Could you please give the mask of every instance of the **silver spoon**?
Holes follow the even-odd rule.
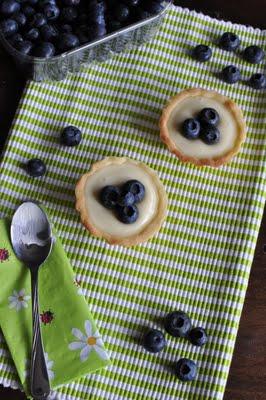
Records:
[[[17,209],[13,217],[11,225],[11,240],[14,251],[17,257],[29,267],[31,274],[32,299],[33,333],[31,364],[30,381],[30,386],[31,394],[34,399],[41,400],[46,399],[49,395],[50,391],[50,387],[47,369],[44,354],[40,326],[38,296],[38,272],[40,267],[48,257],[51,251],[54,242],[49,221],[45,213],[39,205],[33,202],[24,202]]]

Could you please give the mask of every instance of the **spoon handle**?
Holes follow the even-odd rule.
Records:
[[[31,371],[30,375],[31,383],[31,393],[34,399],[39,400],[43,400],[47,398],[50,392],[50,387],[48,374],[46,364],[43,347],[40,326],[39,310],[38,297],[38,267],[32,267],[31,270],[32,299],[32,308],[33,330],[32,352],[31,363]]]

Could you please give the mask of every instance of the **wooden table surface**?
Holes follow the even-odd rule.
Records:
[[[224,400],[266,400],[266,288],[266,213],[265,213],[259,235],[246,298],[240,324],[233,360],[231,367]],[[216,17],[266,29],[266,21],[265,14],[266,0],[221,0],[185,0],[178,3],[191,9],[195,8]],[[0,48],[0,150],[4,142],[5,137],[9,129],[25,83],[24,78],[20,76],[11,59]],[[0,400],[26,400],[25,396],[18,391],[0,387]]]

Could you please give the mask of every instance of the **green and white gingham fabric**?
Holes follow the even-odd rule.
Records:
[[[47,208],[90,304],[113,362],[110,368],[58,389],[54,396],[60,400],[118,400],[122,399],[169,400],[222,400],[228,374],[266,196],[266,139],[265,91],[255,91],[246,84],[226,85],[216,75],[227,64],[239,65],[246,80],[253,72],[265,70],[265,64],[254,66],[243,61],[240,56],[222,51],[214,43],[224,31],[232,30],[241,36],[242,48],[253,43],[265,47],[266,33],[255,29],[214,20],[202,15],[179,8],[171,8],[162,28],[153,41],[136,50],[116,56],[104,64],[91,66],[62,82],[41,84],[29,82],[20,106],[4,156],[0,175],[1,216],[9,216],[21,201],[30,198],[42,201]],[[77,179],[90,168],[92,163],[109,155],[128,156],[145,162],[157,171],[165,186],[169,197],[169,210],[167,219],[159,234],[149,242],[134,248],[111,247],[103,241],[93,237],[84,229],[74,208],[74,189]],[[201,87],[217,90],[235,100],[244,112],[248,127],[247,139],[240,154],[228,165],[218,169],[200,168],[182,163],[169,152],[159,139],[158,122],[162,108],[170,96],[187,87]],[[167,336],[168,347],[158,355],[147,354],[140,344],[141,333],[148,327],[162,328],[162,319],[166,313],[177,309],[185,310],[191,317],[194,325],[205,327],[209,334],[209,343],[203,348],[193,347],[188,341]],[[172,372],[173,363],[182,357],[192,358],[198,365],[198,377],[193,383],[180,383]],[[14,387],[19,383],[5,343],[1,339],[0,368],[0,382]],[[59,144],[60,130],[70,124],[80,127],[84,133],[82,143],[76,148],[66,148]],[[47,163],[48,174],[42,179],[31,179],[20,166],[32,157],[40,157]],[[189,55],[189,50],[198,43],[211,44],[214,53],[211,61],[204,64],[196,63]]]

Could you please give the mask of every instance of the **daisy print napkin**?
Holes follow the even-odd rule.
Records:
[[[110,361],[101,337],[90,312],[79,282],[75,278],[72,268],[58,237],[51,254],[47,261],[40,269],[39,286],[40,317],[45,353],[45,357],[51,386],[53,389],[109,365]],[[9,221],[0,219],[0,277],[1,281],[0,300],[0,325],[14,362],[22,385],[28,395],[30,369],[32,326],[30,273],[27,267],[20,262],[13,253],[9,238]]]

